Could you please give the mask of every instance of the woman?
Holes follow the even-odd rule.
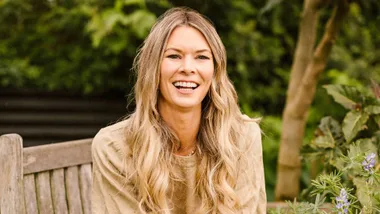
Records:
[[[93,174],[92,207],[93,213],[163,213],[168,214],[203,213],[266,213],[266,195],[265,191],[260,129],[256,122],[241,114],[237,101],[237,95],[227,75],[226,68],[226,52],[221,40],[211,23],[200,14],[188,8],[175,8],[168,11],[158,19],[144,43],[135,60],[135,69],[138,73],[135,88],[136,111],[125,120],[100,130],[94,139],[92,147],[93,157]]]

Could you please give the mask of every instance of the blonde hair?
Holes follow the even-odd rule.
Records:
[[[226,50],[214,27],[205,17],[193,10],[181,7],[170,9],[158,19],[137,55],[134,62],[134,68],[137,73],[137,81],[134,89],[136,106],[135,112],[130,116],[126,131],[127,152],[132,160],[133,175],[127,175],[128,180],[134,176],[135,190],[140,202],[140,211],[144,212],[162,213],[169,214],[171,209],[167,195],[168,189],[173,178],[172,169],[173,148],[177,148],[179,141],[171,129],[164,122],[159,115],[157,104],[159,93],[160,65],[168,38],[173,30],[179,26],[189,26],[198,30],[203,34],[210,46],[213,54],[215,69],[213,80],[208,93],[202,103],[202,118],[198,137],[199,143],[197,151],[199,158],[199,166],[197,172],[197,184],[196,191],[201,201],[200,213],[236,213],[239,209],[239,201],[235,191],[237,179],[237,166],[242,154],[238,146],[244,121],[237,103],[237,94],[227,75],[226,66]]]

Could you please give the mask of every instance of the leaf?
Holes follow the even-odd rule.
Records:
[[[379,127],[380,129],[380,115],[375,115],[374,118],[375,121]]]
[[[318,127],[319,129],[319,135],[315,140],[314,144],[318,147],[323,148],[334,148],[336,143],[340,143],[344,140],[342,130],[338,121],[337,121],[331,117],[328,116],[321,119],[321,121]]]
[[[340,170],[343,172],[348,173],[352,175],[360,175],[361,171],[362,173],[363,168],[361,163],[363,159],[363,155],[364,153],[361,148],[359,144],[355,143],[349,146],[346,156],[342,156],[339,161],[344,163],[343,164],[344,168]]]
[[[377,146],[375,144],[374,140],[371,138],[362,138],[364,139],[360,139],[355,142],[360,148],[363,153],[377,153]]]
[[[135,11],[129,15],[128,16],[128,17],[131,21],[131,26],[137,37],[138,36],[140,38],[144,38],[149,32],[156,19],[156,16],[152,13],[146,10],[144,10],[140,9]]]
[[[347,142],[351,142],[352,139],[355,138],[359,131],[363,130],[365,128],[365,124],[369,118],[369,115],[365,112],[354,111],[350,111],[345,117],[343,121],[342,129],[346,140]]]
[[[116,23],[121,22],[121,21],[125,22],[126,17],[125,16],[123,13],[113,9],[111,9],[104,11],[102,14],[102,19],[104,23],[104,29],[107,33],[111,32]]]
[[[268,0],[264,7],[260,10],[260,15],[261,15],[271,10],[276,6],[280,4],[283,0]]]
[[[377,185],[372,185],[368,184],[364,178],[358,177],[354,177],[353,180],[353,182],[356,187],[357,188],[356,193],[358,199],[362,205],[367,207],[368,208],[372,208],[372,206],[376,204],[376,198],[373,197],[373,194],[379,192],[380,190],[379,186]]]
[[[365,113],[366,112],[369,114],[380,114],[380,106],[371,105],[364,108]]]
[[[359,91],[354,87],[339,85],[324,85],[326,86],[322,86],[327,90],[327,93],[331,95],[334,98],[335,102],[339,103],[340,104],[347,109],[351,110],[356,108],[357,106],[361,104],[361,92]]]
[[[366,182],[362,178],[354,177],[353,180],[353,182],[357,189],[356,194],[358,198],[358,199],[363,206],[370,206],[371,202],[371,196],[370,198],[368,187],[366,186]]]

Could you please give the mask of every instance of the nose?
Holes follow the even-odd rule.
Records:
[[[191,56],[187,56],[183,58],[182,67],[181,72],[183,72],[187,74],[194,73],[195,73],[196,68],[195,63],[195,62]]]

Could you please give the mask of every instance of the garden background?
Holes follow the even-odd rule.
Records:
[[[243,112],[252,117],[262,117],[264,163],[268,200],[273,202],[277,173],[277,164],[281,133],[282,114],[285,106],[287,88],[296,47],[304,2],[299,0],[290,1],[274,0],[213,0],[207,1],[195,0],[191,1],[171,0],[117,0],[111,1],[89,0],[74,1],[46,0],[0,0],[0,90],[11,89],[50,91],[64,91],[85,96],[110,93],[121,94],[122,99],[131,93],[135,78],[131,66],[137,50],[158,16],[172,6],[188,6],[204,14],[212,20],[227,49],[228,59],[228,73],[234,84],[239,96],[239,103]],[[319,77],[315,97],[308,112],[306,127],[303,143],[311,142],[321,117],[329,115],[341,121],[346,113],[342,106],[336,104],[321,86],[325,84],[341,84],[353,86],[361,90],[368,90],[371,81],[380,82],[380,4],[375,0],[361,1],[349,1],[347,16],[345,16],[323,72]],[[320,41],[327,21],[332,13],[334,1],[323,1],[327,4],[321,11],[316,34],[316,42]],[[310,173],[311,163],[302,161],[301,189],[309,186],[311,178]]]

